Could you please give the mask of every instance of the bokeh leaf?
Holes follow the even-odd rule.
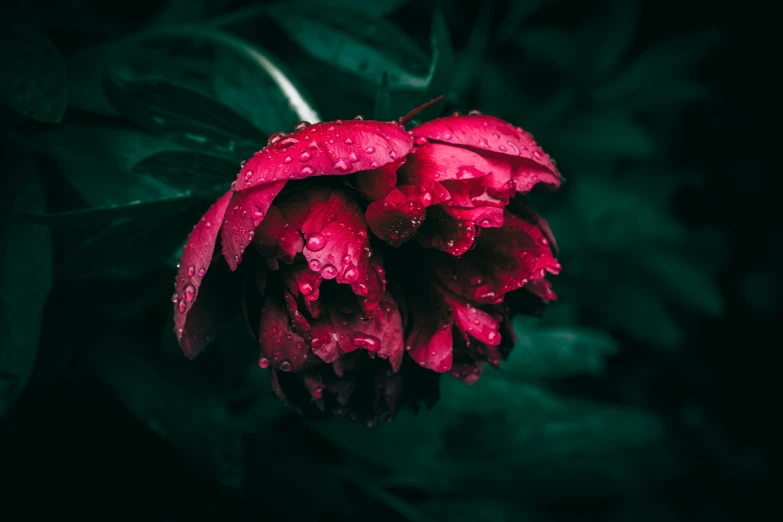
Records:
[[[406,34],[387,21],[369,16],[360,10],[333,8],[316,10],[290,4],[281,4],[270,10],[271,16],[293,41],[313,57],[377,84],[385,71],[388,75],[390,87],[420,90],[426,87],[428,60],[426,56]]]
[[[60,122],[67,106],[68,92],[65,62],[57,49],[39,29],[25,22],[4,17],[3,21],[0,25],[0,61],[3,65],[3,80],[0,84],[0,101],[29,118],[44,122]]]
[[[16,211],[16,207],[34,208],[44,206],[44,196],[38,184],[38,174],[33,158],[9,150],[3,147],[3,171],[13,173],[0,197],[0,281],[3,290],[0,299],[0,400],[0,418],[7,412],[26,385],[34,366],[42,324],[43,311],[52,283],[52,246],[50,232],[44,227],[31,223]]]

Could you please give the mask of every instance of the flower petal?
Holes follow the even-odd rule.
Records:
[[[557,274],[561,268],[553,254],[548,240],[535,219],[529,216],[524,218],[506,211],[503,228],[486,228],[477,242],[477,247],[458,259],[439,258],[435,270],[442,283],[453,292],[466,298],[481,303],[495,303],[501,301],[505,293],[522,287],[530,281],[543,278],[546,272]]]
[[[534,165],[542,167],[551,173],[557,175],[555,180],[559,186],[559,172],[549,157],[534,140],[531,134],[500,119],[492,116],[477,115],[475,116],[451,116],[430,121],[416,127],[412,130],[414,137],[421,137],[438,142],[455,144],[502,154],[506,156],[527,160]]]
[[[543,278],[541,279],[531,280],[523,287],[535,295],[539,297],[546,303],[557,300],[557,296],[553,290],[550,282]]]
[[[318,358],[313,355],[302,337],[292,331],[287,313],[279,296],[268,295],[261,312],[261,319],[258,337],[262,353],[262,357],[258,363],[263,367],[268,366],[286,372],[299,372],[320,362]]]
[[[421,191],[428,190],[436,183],[451,180],[468,180],[488,176],[492,170],[490,163],[481,154],[465,148],[435,143],[431,143],[415,148],[408,161],[401,171],[406,183],[415,184]]]
[[[426,248],[438,249],[455,256],[460,256],[466,252],[473,246],[476,235],[476,229],[473,223],[467,220],[458,220],[444,210],[444,207],[437,206],[429,209],[427,218],[419,236],[419,243]]]
[[[305,244],[301,233],[286,220],[276,205],[271,205],[262,221],[255,231],[252,242],[258,251],[267,259],[279,259],[288,264],[292,263],[296,254],[302,252]]]
[[[262,222],[274,199],[284,186],[286,182],[278,182],[256,187],[250,190],[233,193],[230,204],[231,209],[226,214],[221,234],[223,254],[231,270],[235,270],[240,262],[245,249],[253,239],[256,227]]]
[[[471,208],[449,207],[443,207],[444,212],[456,220],[469,222],[477,225],[482,228],[497,228],[502,227],[504,220],[504,212],[503,208],[493,207],[479,207]]]
[[[191,310],[197,301],[201,284],[211,265],[219,230],[232,196],[232,192],[227,192],[214,203],[195,226],[188,239],[183,249],[175,282],[175,294],[173,298],[175,311],[174,317],[176,333],[182,347],[188,357],[192,358],[202,351],[207,343],[204,336],[200,336],[193,340],[190,335],[186,335],[186,329],[199,328],[198,321],[192,320],[190,325],[187,320]],[[198,317],[203,316],[201,310]]]
[[[294,224],[299,226],[305,238],[305,246],[303,253],[311,270],[320,273],[324,279],[335,279],[338,283],[350,285],[354,293],[360,296],[368,296],[368,270],[370,249],[367,228],[362,212],[358,204],[343,191],[323,189],[306,192],[302,198],[279,203],[283,212]],[[303,213],[300,208],[307,207],[307,214],[303,222],[299,222]]]
[[[455,362],[449,372],[451,376],[460,380],[466,384],[471,385],[475,383],[479,379],[483,372],[483,365],[480,361],[476,361],[467,359],[460,362]]]
[[[419,365],[425,368],[441,373],[449,371],[452,365],[453,353],[453,346],[452,329],[453,321],[451,311],[442,301],[435,305],[435,309],[421,301],[413,301],[412,306],[413,310],[412,329],[406,341],[406,350]]]
[[[403,156],[392,162],[373,170],[359,172],[356,176],[357,185],[367,197],[373,200],[377,200],[382,199],[394,189],[397,183],[397,169],[406,162],[406,157]]]
[[[235,186],[237,190],[243,191],[261,184],[273,182],[327,175],[341,175],[375,169],[407,155],[413,144],[413,139],[402,126],[393,123],[365,120],[352,120],[343,122],[339,120],[334,122],[316,123],[287,135],[278,134],[272,137],[269,145],[250,158],[239,172]]]
[[[455,324],[461,332],[467,342],[471,342],[471,338],[479,341],[491,346],[496,346],[500,344],[501,340],[501,335],[499,331],[500,323],[488,313],[472,305],[464,299],[449,293],[444,292],[443,298],[447,305],[451,308],[453,315]]]
[[[393,190],[382,200],[375,201],[368,206],[365,215],[368,225],[375,235],[394,247],[398,247],[412,236],[422,224],[426,215],[426,210],[419,195],[411,185],[405,185]]]

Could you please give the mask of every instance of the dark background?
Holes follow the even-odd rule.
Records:
[[[708,275],[725,303],[717,315],[675,311],[683,335],[673,347],[659,348],[655,340],[585,312],[566,321],[606,332],[620,347],[594,375],[565,375],[547,382],[547,388],[569,396],[642,407],[662,420],[675,466],[659,474],[656,450],[630,439],[606,443],[617,451],[593,456],[598,465],[617,458],[617,474],[607,487],[591,465],[572,471],[574,455],[539,462],[534,469],[497,470],[477,466],[476,483],[461,489],[431,491],[416,487],[389,488],[386,494],[344,478],[359,470],[381,483],[378,462],[360,463],[301,421],[287,415],[273,416],[254,433],[244,435],[243,481],[235,487],[198,459],[207,446],[188,446],[196,421],[179,437],[160,436],[116,388],[108,385],[104,367],[123,368],[122,360],[106,365],[90,362],[95,331],[109,328],[109,340],[127,334],[89,319],[97,302],[113,307],[119,297],[131,294],[126,282],[98,277],[68,284],[68,275],[55,271],[55,286],[45,310],[39,354],[30,382],[0,423],[0,490],[5,520],[57,520],[75,517],[91,520],[300,520],[414,520],[417,515],[403,514],[409,505],[434,520],[765,520],[780,508],[774,495],[781,433],[779,418],[781,390],[776,317],[780,317],[778,257],[780,230],[779,199],[772,176],[772,155],[779,147],[777,70],[780,52],[772,2],[670,2],[642,1],[630,57],[668,38],[679,37],[685,47],[689,36],[706,27],[720,31],[720,41],[688,69],[690,77],[710,91],[709,100],[675,106],[666,132],[655,135],[666,157],[584,161],[624,169],[626,164],[663,161],[670,172],[699,171],[701,182],[676,189],[670,201],[672,216],[689,227],[711,226],[720,235],[719,259],[707,259],[713,251],[688,242],[677,252],[696,250],[694,265]],[[44,31],[66,57],[105,38],[107,31],[90,29],[108,19],[123,31],[134,31],[160,7],[151,2],[135,3],[116,14],[106,5],[71,2],[68,8],[83,21],[71,30],[66,22],[44,24]],[[500,454],[533,450],[507,443],[493,431],[482,432],[482,416],[466,409],[462,431],[444,438],[453,461],[471,460],[476,445],[498,446]],[[325,118],[351,117],[354,112],[372,113],[372,97],[336,99],[333,106],[317,92],[322,82],[339,94],[345,76],[310,78],[301,75]],[[428,50],[432,2],[415,2],[388,18]],[[584,2],[564,2],[525,24],[554,24],[572,34],[591,22]],[[469,45],[466,35],[481,9],[475,2],[451,1],[443,7],[456,49]],[[278,49],[260,37],[262,43],[298,73],[313,60],[287,42]],[[551,151],[570,183],[578,187],[582,156],[564,149]],[[18,136],[38,129],[8,112],[3,155],[18,145]],[[519,74],[544,90],[558,89],[559,77],[545,68]],[[483,109],[481,88],[473,87],[451,104],[455,109]],[[168,296],[170,271],[147,272],[141,283]],[[517,47],[500,45],[481,61],[515,64]],[[613,264],[587,260],[582,278],[606,277]],[[49,205],[68,205],[68,198],[45,176]],[[499,28],[512,4],[496,1],[489,32]],[[509,111],[502,115],[525,127],[525,118],[514,111],[515,99],[494,100]],[[30,18],[30,11],[53,8],[55,2],[32,3],[8,15]],[[119,329],[162,322],[153,306],[142,324],[118,319]],[[565,290],[561,301],[576,293],[584,308],[601,296]],[[141,379],[130,385],[159,397],[154,383]],[[558,125],[535,134],[548,152],[546,137],[558,134]],[[344,475],[326,473],[324,463],[339,463]],[[623,295],[626,288],[619,278],[615,287],[598,288]],[[417,423],[437,423],[428,411],[418,414]],[[474,82],[493,82],[479,67]],[[9,183],[16,170],[4,168],[3,183]],[[217,11],[226,12],[243,5],[222,3]],[[503,475],[491,481],[481,481],[482,474]],[[667,176],[646,183],[671,184]],[[640,309],[641,323],[655,323]],[[260,33],[263,22],[244,34]],[[402,451],[379,445],[374,451]],[[166,395],[173,411],[182,408]],[[153,327],[147,338],[159,343]],[[680,51],[674,46],[670,60],[675,61]],[[82,320],[72,322],[65,310]],[[420,444],[434,444],[424,435]]]

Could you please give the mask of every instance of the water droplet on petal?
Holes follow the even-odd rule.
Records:
[[[297,139],[290,137],[288,137],[281,140],[276,143],[276,148],[281,150],[284,149],[288,148],[298,143]]]
[[[321,265],[320,261],[316,259],[311,259],[308,264],[311,270],[315,272],[319,272]]]
[[[177,293],[174,293],[172,296],[171,301],[175,303],[178,301],[179,297]]]
[[[337,274],[337,269],[334,265],[330,264],[326,264],[320,271],[321,276],[325,279],[330,280],[335,278]]]
[[[352,162],[354,162],[358,161],[358,158],[355,153],[352,152],[349,156],[349,160]]]
[[[314,171],[313,167],[307,166],[305,166],[300,169],[300,173],[305,176],[309,176],[314,174],[315,170]]]
[[[389,154],[390,158],[393,160],[397,159],[397,155],[398,156],[396,152],[392,150]]]
[[[311,155],[307,151],[303,151],[305,152],[302,152],[299,159],[304,162],[305,161],[307,161],[311,159]]]
[[[467,113],[471,116],[477,116],[483,114],[479,111],[477,110],[472,110]]]
[[[294,127],[294,131],[299,131],[311,125],[309,122],[305,121],[301,121]]]
[[[312,140],[307,146],[308,149],[312,150],[316,150],[318,149],[318,145],[316,141]]]
[[[323,235],[319,234],[313,234],[308,240],[306,245],[309,250],[314,251],[319,251],[324,248],[326,243],[326,239]]]
[[[273,134],[269,136],[268,143],[268,145],[273,145],[278,143],[282,138],[286,136],[286,134],[282,132],[278,132]]]
[[[306,296],[310,295],[313,291],[313,287],[310,283],[305,281],[299,284],[299,288],[302,294]]]
[[[359,114],[354,117],[355,120],[362,120],[365,118],[360,114]]]
[[[367,147],[365,150],[365,151],[367,154],[371,154],[375,152],[375,149],[372,147]]]
[[[187,301],[192,301],[195,299],[195,295],[196,291],[194,286],[190,284],[189,284],[184,287],[183,291],[184,299]]]
[[[266,358],[265,357],[261,357],[258,363],[260,368],[267,368],[269,365],[269,360]]]
[[[358,268],[352,265],[348,265],[343,275],[344,278],[347,282],[352,283],[356,281],[359,277],[359,273]]]
[[[350,138],[346,138],[344,142],[347,145],[352,145],[353,143],[353,142]]]
[[[372,335],[367,334],[360,332],[356,332],[351,336],[350,340],[353,345],[360,348],[364,348],[372,352],[376,352],[380,349],[381,341],[376,337]]]
[[[200,277],[204,277],[204,276],[206,273],[206,269],[204,268],[200,268],[198,271],[199,278]]]
[[[446,140],[451,140],[452,136],[450,133],[447,133],[442,137]]]
[[[186,304],[184,300],[185,299],[180,299],[178,303],[178,309],[180,313],[184,313],[186,309]]]
[[[188,276],[193,276],[195,272],[195,268],[194,266],[190,266],[189,268],[188,266],[187,272]]]
[[[283,161],[284,161],[285,164],[290,164],[292,162],[292,158],[290,156],[286,156],[288,157],[285,157]]]
[[[373,161],[371,164],[371,168],[378,168],[380,166],[378,162],[377,161]]]
[[[292,366],[290,362],[286,360],[283,360],[279,365],[280,370],[284,371],[285,372],[289,372],[292,370]]]
[[[339,159],[333,166],[335,170],[336,170],[340,172],[347,172],[351,170],[351,165],[343,159]]]

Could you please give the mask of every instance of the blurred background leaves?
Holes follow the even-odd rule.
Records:
[[[122,519],[115,508],[136,494],[127,519],[218,518],[353,520],[673,520],[730,519],[729,501],[768,471],[761,438],[738,435],[737,426],[766,426],[741,404],[758,398],[753,375],[773,375],[753,343],[768,332],[761,325],[739,334],[740,325],[779,315],[780,278],[772,252],[761,245],[773,218],[745,233],[761,200],[746,189],[743,207],[733,201],[736,176],[757,187],[764,182],[749,166],[727,165],[725,146],[738,150],[722,117],[728,87],[719,83],[734,56],[727,51],[731,13],[714,8],[677,11],[642,0],[411,1],[286,0],[271,2],[212,0],[109,4],[93,1],[35,0],[12,9],[2,23],[3,206],[2,245],[3,278],[0,416],[7,412],[0,439],[21,489],[84,459],[85,439],[108,463],[72,488],[108,490],[86,511],[73,489],[44,489],[83,517]],[[532,131],[569,180],[557,194],[531,198],[556,233],[564,270],[554,283],[560,299],[539,318],[517,317],[515,351],[501,371],[489,369],[473,387],[445,378],[437,407],[370,428],[341,421],[307,425],[273,399],[247,338],[228,337],[193,363],[182,358],[172,333],[168,298],[178,251],[191,226],[271,133],[290,129],[298,122],[368,116],[392,120],[441,93],[446,98],[419,116],[423,119],[476,108]],[[672,492],[696,479],[704,488],[686,499]],[[28,460],[47,447],[73,456]],[[44,434],[65,428],[59,447]],[[735,394],[722,390],[742,378]]]

